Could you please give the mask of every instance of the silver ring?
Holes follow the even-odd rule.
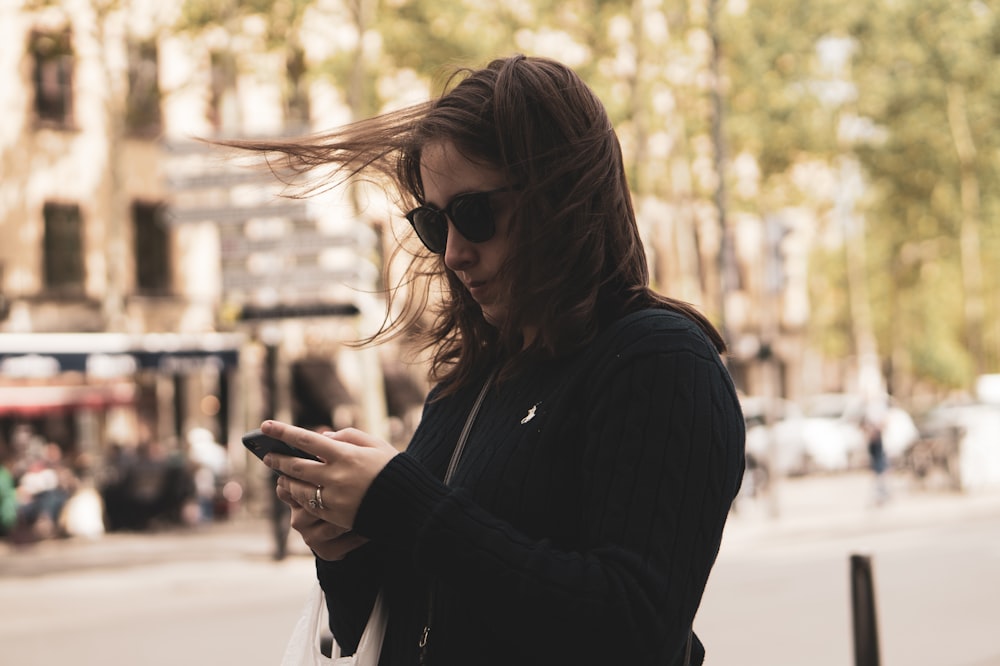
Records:
[[[322,490],[322,486],[317,485],[315,492],[315,497],[309,500],[308,503],[310,507],[315,510],[323,510],[326,508],[322,500],[321,492]]]

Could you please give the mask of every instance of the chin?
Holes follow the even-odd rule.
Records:
[[[489,307],[481,307],[483,316],[486,322],[497,329],[502,322],[504,313],[498,309]]]

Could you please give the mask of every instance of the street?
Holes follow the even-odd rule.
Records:
[[[1000,493],[971,497],[933,492],[909,492],[899,484],[892,503],[879,509],[866,506],[869,477],[857,476],[782,482],[778,517],[759,499],[741,502],[732,519],[694,628],[706,643],[709,666],[848,666],[853,664],[848,559],[853,552],[872,556],[882,661],[887,666],[1000,666],[1000,600]],[[0,552],[0,597],[4,603],[0,632],[4,665],[140,666],[219,664],[276,666],[314,577],[312,561],[301,542],[293,543],[292,554],[283,562],[273,562],[266,522],[247,520],[190,534],[111,535],[93,543],[44,542],[34,549]]]
[[[114,571],[95,571],[78,574],[63,574],[36,579],[7,580],[0,584],[5,607],[1,632],[5,664],[27,666],[53,666],[57,664],[76,664],[80,666],[164,666],[180,664],[231,664],[273,666],[279,663],[286,638],[290,634],[310,580],[312,563],[302,558],[278,565],[264,560],[253,561],[165,564]]]
[[[259,533],[235,533],[229,546],[216,538],[207,543],[220,546],[215,554],[183,548],[198,538],[166,534],[107,538],[126,551],[106,568],[93,561],[87,549],[98,549],[109,555],[104,544],[84,544],[72,556],[78,563],[78,569],[52,573],[54,555],[46,551],[39,566],[44,574],[0,578],[0,596],[4,603],[0,632],[4,664],[23,666],[53,666],[60,663],[81,666],[164,666],[180,664],[239,664],[243,666],[276,666],[314,578],[312,559],[301,548],[281,563],[272,561],[266,523],[261,522]],[[161,543],[162,551],[131,547],[138,538],[145,545]]]
[[[869,507],[871,480],[866,474],[783,482],[780,519],[765,518],[766,507],[758,504],[745,507],[730,519],[719,559],[711,577],[694,627],[707,646],[706,664],[724,666],[846,666],[854,664],[849,568],[850,554],[869,555],[872,561],[882,665],[889,666],[1000,666],[1000,642],[996,630],[1000,619],[1000,496],[996,493],[968,496],[932,491],[910,491],[905,480],[895,479],[894,499],[884,507]]]

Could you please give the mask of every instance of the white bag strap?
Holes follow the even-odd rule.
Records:
[[[323,591],[319,585],[315,585],[288,642],[281,662],[282,666],[378,666],[387,620],[381,590],[377,595],[376,600],[355,654],[350,656],[341,656],[340,646],[334,640],[330,658],[323,655],[320,648],[320,638],[328,629],[328,612]]]
[[[282,666],[324,666],[331,663],[320,651],[319,641],[320,631],[326,621],[326,607],[322,590],[318,584],[312,587],[309,597],[287,643],[281,663]]]

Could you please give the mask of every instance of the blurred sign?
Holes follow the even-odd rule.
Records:
[[[0,415],[16,415],[30,417],[35,417],[56,412],[63,412],[81,409],[99,410],[115,406],[132,404],[135,399],[135,385],[131,383],[112,383],[99,385],[88,385],[0,386]]]
[[[306,213],[306,205],[302,202],[290,202],[256,206],[252,208],[236,207],[227,205],[209,206],[193,206],[189,207],[171,206],[166,213],[166,219],[168,223],[173,224],[197,222],[212,222],[222,225],[242,225],[251,219],[258,218],[304,217]]]
[[[87,357],[86,364],[86,372],[88,376],[98,378],[131,377],[138,369],[136,357],[126,354],[92,354]]]
[[[0,377],[23,379],[41,379],[53,377],[64,372],[84,372],[88,377],[105,379],[129,375],[139,368],[176,368],[180,364],[190,367],[201,368],[207,365],[222,367],[236,367],[243,338],[241,334],[151,334],[135,335],[112,333],[36,333],[30,334],[0,333]]]
[[[283,179],[258,164],[241,163],[232,153],[213,152],[212,147],[202,143],[168,144],[167,172],[172,194],[167,219],[173,224],[214,222],[219,232],[223,299],[227,309],[265,308],[277,313],[281,308],[341,313],[358,311],[353,302],[356,293],[373,291],[379,270],[365,256],[376,241],[369,227],[350,212],[309,206],[305,200],[282,197]],[[335,224],[320,224],[319,215],[334,216]]]
[[[28,354],[21,356],[15,356],[0,358],[0,375],[17,378],[30,378],[35,379],[52,377],[58,374],[61,368],[58,359],[52,356],[35,354]]]

